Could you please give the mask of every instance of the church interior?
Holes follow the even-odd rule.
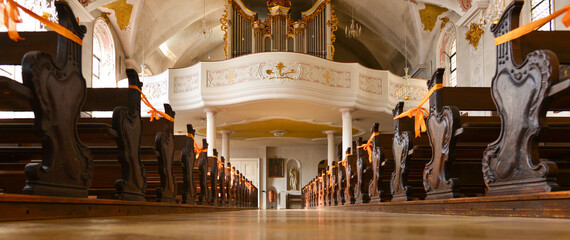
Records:
[[[182,239],[207,238],[226,239],[353,238],[522,239],[566,239],[570,237],[570,144],[565,130],[570,134],[570,44],[570,0],[98,0],[0,0],[0,206],[0,236],[10,239]]]

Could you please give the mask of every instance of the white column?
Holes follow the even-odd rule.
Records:
[[[341,108],[340,111],[342,115],[342,154],[343,160],[346,155],[346,149],[352,146],[352,111],[354,110],[347,108]]]
[[[220,130],[222,131],[218,131],[222,134],[222,147],[221,156],[225,158],[226,163],[230,161],[230,134],[231,134],[235,131],[227,130]]]
[[[216,142],[216,129],[215,118],[216,112],[211,109],[207,108],[203,110],[206,112],[207,124],[207,133],[206,137],[208,144],[208,156],[213,156],[213,149],[215,148]]]
[[[326,130],[328,131],[323,131],[323,133],[327,134],[328,150],[328,165],[332,170],[332,164],[335,159],[336,154],[335,153],[336,148],[335,143],[335,137],[334,135],[339,132],[338,131],[332,130]]]

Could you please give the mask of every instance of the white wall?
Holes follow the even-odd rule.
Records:
[[[261,158],[260,171],[260,185],[259,187],[261,196],[260,205],[261,208],[265,208],[266,194],[267,187],[275,187],[279,193],[276,199],[280,199],[278,207],[283,210],[286,206],[286,203],[282,200],[287,190],[287,179],[285,172],[283,178],[267,178],[266,171],[267,158],[281,158],[285,159],[284,165],[290,159],[296,159],[301,163],[300,178],[299,186],[302,187],[317,175],[318,162],[327,159],[327,145],[319,145],[287,147],[262,146],[248,147],[232,146],[230,143],[231,148],[230,153],[231,158]]]

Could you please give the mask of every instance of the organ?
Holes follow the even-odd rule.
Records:
[[[335,37],[334,33],[337,29],[338,21],[336,17],[330,0],[319,0],[309,9],[301,13],[301,19],[297,21],[292,20],[290,11],[293,6],[289,0],[267,0],[268,16],[264,21],[258,19],[257,12],[248,9],[241,0],[227,0],[224,12],[220,20],[221,28],[224,33],[223,39],[225,43],[224,50],[226,59],[259,52],[283,51],[304,53],[331,60],[333,59]]]

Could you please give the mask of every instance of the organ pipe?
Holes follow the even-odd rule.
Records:
[[[293,52],[306,53],[323,58],[327,58],[328,51],[331,35],[330,17],[332,8],[329,1],[325,0],[316,0],[315,5],[301,14],[302,18],[294,23],[291,19],[289,10],[292,7],[290,1],[276,0],[271,0],[267,1],[268,9],[268,18],[263,22],[257,19],[257,13],[246,8],[241,0],[228,0],[228,6],[232,8],[229,18],[228,33],[227,45],[231,46],[228,54],[232,57],[236,57],[252,53],[267,51],[289,51]]]

